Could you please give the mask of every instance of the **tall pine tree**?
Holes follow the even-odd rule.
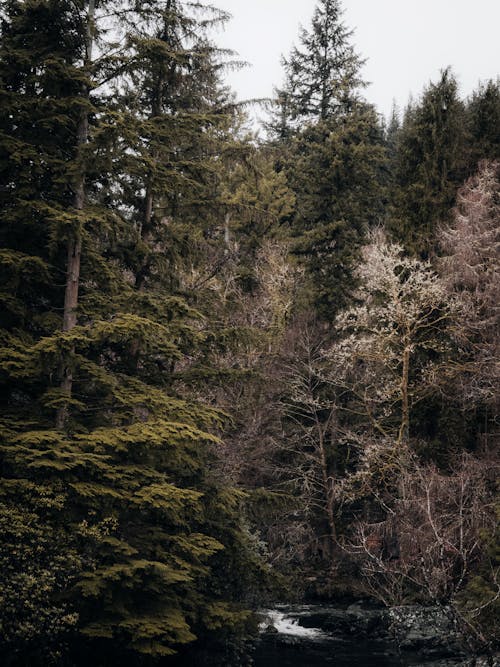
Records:
[[[480,160],[497,160],[500,156],[500,79],[495,81],[490,80],[480,86],[473,93],[466,107],[466,113],[468,124],[470,146],[469,151],[469,171],[474,172]]]
[[[343,25],[339,0],[322,0],[315,11],[310,31],[303,30],[300,37],[301,47],[293,49],[289,58],[284,60],[285,85],[278,93],[278,109],[269,129],[283,155],[277,166],[285,171],[296,197],[296,211],[291,220],[292,236],[296,238],[295,251],[304,260],[313,284],[315,302],[324,317],[332,318],[344,302],[352,284],[351,269],[364,231],[382,216],[381,178],[385,160],[382,129],[375,110],[361,99],[359,92],[363,84],[360,73],[363,61],[356,53],[351,43],[352,32]]]
[[[342,8],[339,0],[320,0],[313,16],[310,30],[302,29],[300,35],[300,46],[293,48],[288,58],[283,58],[282,62],[285,74],[285,87],[276,91],[279,110],[277,128],[281,132],[290,127],[299,128],[305,122],[325,121],[336,116],[346,114],[354,107],[358,97],[358,89],[365,85],[360,76],[360,69],[364,62],[356,53],[351,43],[352,31],[348,30],[342,22]]]
[[[116,652],[165,656],[194,641],[198,634],[242,625],[247,615],[231,602],[238,595],[236,567],[249,569],[248,542],[239,523],[239,496],[210,473],[211,450],[221,418],[214,410],[183,398],[174,390],[173,371],[176,363],[185,365],[202,339],[200,315],[170,288],[171,265],[160,260],[167,251],[168,226],[161,209],[176,195],[182,200],[208,169],[192,147],[221,113],[202,92],[212,86],[219,64],[205,39],[192,40],[191,34],[204,34],[205,20],[181,3],[123,4],[37,0],[5,4],[0,55],[0,170],[2,181],[1,267],[6,311],[1,332],[3,347],[0,361],[3,411],[1,449],[2,480],[1,525],[11,524],[3,539],[7,626],[1,651],[19,664],[45,664],[66,633],[72,633],[73,643],[89,661],[99,649],[101,663],[116,659]],[[29,558],[32,576],[41,576],[45,599],[38,607],[22,569]],[[235,589],[212,572],[209,560],[217,555]],[[123,103],[124,90],[117,79],[126,80],[128,100],[143,98],[144,104]],[[121,46],[112,43],[115,35],[124,36]],[[206,190],[200,189],[199,210]]]
[[[438,225],[447,220],[454,202],[456,189],[466,176],[466,124],[464,105],[458,95],[457,82],[450,70],[445,69],[438,82],[427,86],[419,103],[409,105],[405,112],[401,129],[398,133],[394,198],[395,212],[389,226],[392,233],[410,250],[426,256],[434,250],[434,235]]]

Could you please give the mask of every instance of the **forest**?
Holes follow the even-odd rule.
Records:
[[[217,47],[217,29],[231,17],[203,0],[0,0],[0,659],[6,667],[95,666],[244,665],[258,630],[257,610],[278,601],[369,599],[384,606],[427,605],[446,607],[472,651],[492,657],[500,643],[500,560],[498,479],[500,242],[500,81],[481,81],[469,97],[460,96],[456,73],[444,64],[440,76],[387,120],[364,98],[363,62],[337,0],[318,0],[311,24],[299,32],[258,133],[225,81],[227,71],[241,66],[237,54]]]

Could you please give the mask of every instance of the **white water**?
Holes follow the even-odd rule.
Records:
[[[270,610],[266,612],[266,620],[259,625],[262,632],[271,626],[280,634],[308,639],[327,639],[328,637],[323,631],[317,628],[306,628],[299,625],[297,618],[292,617],[281,611],[277,610]]]

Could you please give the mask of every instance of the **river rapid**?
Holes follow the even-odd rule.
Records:
[[[255,667],[296,667],[300,666],[315,667],[330,665],[338,667],[358,666],[363,667],[399,667],[408,663],[401,662],[394,647],[383,643],[346,637],[320,628],[304,627],[301,623],[308,623],[315,615],[311,609],[311,616],[303,609],[297,612],[292,609],[284,610],[270,610],[268,619],[270,623],[257,647],[253,657]]]
[[[262,612],[261,635],[253,656],[254,667],[317,667],[331,665],[337,667],[448,667],[472,664],[461,651],[460,639],[447,624],[446,617],[437,609],[403,608],[393,611],[367,607],[360,604],[345,607],[316,605],[304,606],[280,606]]]

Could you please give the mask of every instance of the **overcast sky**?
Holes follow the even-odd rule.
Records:
[[[371,83],[365,95],[384,114],[389,114],[394,98],[400,107],[404,107],[411,92],[415,97],[420,94],[424,85],[438,77],[440,69],[450,65],[458,78],[462,95],[468,95],[476,87],[479,81],[497,77],[500,72],[500,0],[343,0],[345,25],[354,30],[353,42],[358,53],[367,60],[364,70],[364,78]],[[223,32],[217,35],[218,44],[238,51],[240,58],[252,64],[249,68],[228,75],[228,80],[240,99],[270,97],[274,86],[282,83],[281,54],[288,54],[293,43],[297,41],[300,24],[309,27],[316,0],[213,0],[213,4],[230,12],[234,16]]]

